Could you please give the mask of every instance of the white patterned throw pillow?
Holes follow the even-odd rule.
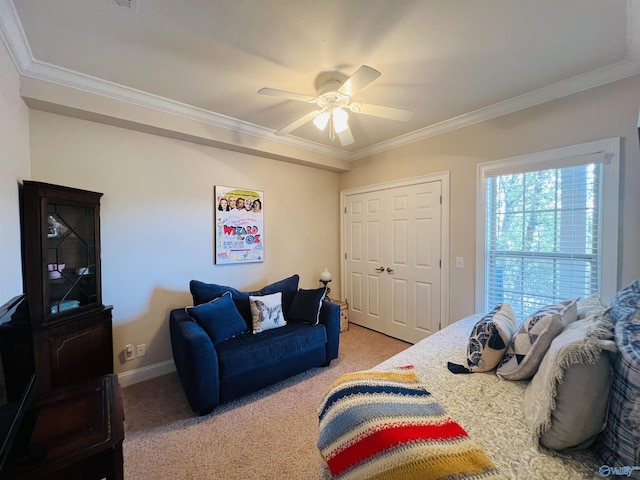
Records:
[[[448,369],[453,373],[462,373],[485,372],[495,369],[503,358],[511,339],[517,328],[517,319],[510,304],[500,303],[478,321],[471,332],[467,348],[467,367],[448,361]]]
[[[525,320],[512,339],[504,357],[497,369],[497,375],[503,380],[523,380],[531,378],[536,372],[553,339],[561,333],[565,326],[577,319],[577,299],[563,301],[541,308]]]
[[[286,325],[282,309],[282,293],[278,292],[270,295],[254,296],[249,296],[250,305],[252,316],[253,333],[256,334],[271,329],[282,327]]]

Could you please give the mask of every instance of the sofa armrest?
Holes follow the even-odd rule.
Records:
[[[187,314],[184,309],[175,309],[170,312],[170,332],[172,348],[176,369],[189,403],[192,410],[200,414],[209,413],[219,402],[219,376],[218,357],[212,341],[204,329]]]
[[[326,361],[327,365],[332,360],[338,357],[340,334],[340,306],[332,302],[324,300],[320,310],[320,323],[325,325],[327,335],[326,354],[327,356]]]

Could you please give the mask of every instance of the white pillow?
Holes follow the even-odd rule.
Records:
[[[282,327],[286,325],[282,309],[282,293],[278,292],[270,295],[254,296],[249,296],[252,319],[253,333],[256,334],[271,329]]]
[[[580,320],[592,316],[596,314],[601,315],[608,309],[601,301],[597,293],[588,297],[577,301],[577,319]]]

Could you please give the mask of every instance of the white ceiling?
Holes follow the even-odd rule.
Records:
[[[638,0],[161,0],[134,0],[132,9],[116,5],[113,0],[0,0],[0,30],[23,75],[45,78],[95,92],[124,87],[140,97],[162,99],[182,108],[188,106],[214,115],[225,127],[273,138],[272,133],[313,109],[315,105],[256,94],[262,86],[315,95],[314,79],[320,72],[337,71],[350,75],[363,63],[383,72],[381,77],[353,98],[358,101],[413,110],[413,117],[406,123],[351,113],[350,124],[356,143],[344,148],[309,123],[279,141],[293,141],[312,150],[320,148],[350,159],[523,108],[640,72]]]

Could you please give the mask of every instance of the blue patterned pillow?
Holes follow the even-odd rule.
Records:
[[[244,320],[238,311],[232,299],[231,292],[225,292],[223,295],[207,303],[192,307],[186,307],[185,310],[207,333],[215,345],[243,333],[247,330],[247,326]]]
[[[449,362],[447,366],[452,373],[460,373],[485,372],[495,369],[502,359],[517,327],[517,320],[512,308],[509,304],[498,304],[493,310],[479,320],[472,330],[467,347],[467,360],[468,368]]]
[[[640,310],[636,310],[632,317],[624,317],[614,325],[615,341],[618,351],[613,367],[613,380],[609,405],[608,418],[606,428],[599,436],[595,446],[596,451],[604,465],[615,466],[640,466]],[[640,474],[634,471],[630,478],[640,478]]]
[[[633,316],[635,311],[638,307],[638,303],[640,300],[640,285],[637,279],[635,281],[617,292],[612,302],[610,309],[610,313],[614,320],[615,323],[625,318]]]
[[[288,320],[315,325],[319,324],[320,311],[326,292],[326,287],[309,290],[300,289],[296,294],[291,305],[287,318]]]

